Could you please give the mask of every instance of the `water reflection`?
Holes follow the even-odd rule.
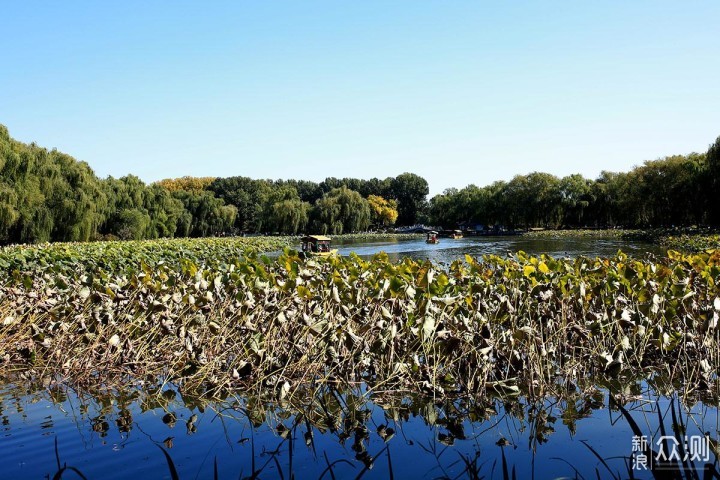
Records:
[[[710,438],[709,460],[690,462],[668,478],[693,478],[693,467],[702,479],[705,464],[717,465],[717,395],[701,398],[672,394],[677,387],[659,378],[643,381],[579,386],[561,382],[555,396],[546,398],[461,398],[440,400],[422,396],[408,396],[405,392],[377,390],[370,395],[361,385],[347,391],[325,384],[312,385],[279,403],[273,396],[235,396],[213,401],[184,394],[179,386],[164,384],[121,390],[78,391],[60,383],[8,380],[1,389],[0,414],[3,423],[2,458],[4,478],[51,478],[62,464],[70,465],[89,478],[171,478],[170,469],[160,447],[168,454],[180,478],[213,478],[215,467],[219,478],[509,478],[514,470],[516,478],[630,478],[653,478],[652,471],[630,470],[637,452],[633,452],[633,437],[638,429],[651,441],[664,436]],[[651,442],[655,454],[660,447]]]

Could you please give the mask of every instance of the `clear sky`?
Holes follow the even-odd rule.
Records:
[[[720,3],[716,1],[418,1],[258,0],[218,2],[144,1],[3,1],[0,5],[0,120],[18,140],[57,148],[89,163],[99,176],[135,174],[147,182],[186,175],[322,180],[326,176],[367,178],[393,176],[409,170],[428,179],[432,194],[473,183],[480,186],[538,170],[561,176],[577,172],[594,179],[601,170],[626,171],[645,160],[706,149],[720,134]]]

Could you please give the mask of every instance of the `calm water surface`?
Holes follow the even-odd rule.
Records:
[[[26,387],[6,384],[1,393],[2,442],[0,452],[3,478],[52,478],[58,470],[55,449],[56,440],[60,464],[75,467],[88,478],[172,478],[161,447],[169,454],[181,478],[212,478],[215,461],[220,478],[245,478],[260,471],[258,478],[330,478],[329,465],[335,478],[390,478],[433,478],[468,478],[468,464],[486,478],[502,478],[502,455],[520,478],[574,477],[575,469],[590,478],[611,478],[610,472],[626,479],[633,446],[633,433],[625,416],[616,408],[608,408],[609,395],[604,388],[531,403],[524,399],[440,402],[427,398],[389,399],[379,396],[382,407],[362,397],[363,392],[347,393],[328,391],[300,403],[280,405],[258,399],[238,398],[209,404],[181,396],[176,387],[165,385],[160,391],[93,394],[76,392],[64,386]],[[642,382],[623,387],[625,409],[653,444],[662,434],[660,424],[672,435],[672,409],[689,437],[704,435],[718,436],[717,409],[696,402],[691,408],[673,398],[659,395],[651,386]],[[635,478],[652,478],[648,471],[634,471]],[[80,478],[68,470],[63,478]],[[600,453],[610,470],[592,452]]]
[[[532,255],[547,254],[556,258],[586,256],[590,257],[615,255],[620,250],[630,255],[641,257],[647,254],[664,255],[665,251],[657,245],[636,241],[630,241],[617,238],[531,238],[520,236],[488,237],[467,237],[460,239],[441,238],[439,244],[426,244],[424,236],[417,239],[407,240],[392,240],[372,242],[334,242],[333,246],[339,249],[339,254],[346,255],[353,252],[362,257],[368,257],[380,251],[386,252],[392,260],[397,260],[406,257],[422,260],[428,259],[438,263],[449,264],[458,259],[463,259],[465,254],[477,257],[487,254],[505,255],[509,252],[524,251]]]

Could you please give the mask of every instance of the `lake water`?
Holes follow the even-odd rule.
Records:
[[[529,254],[538,255],[543,253],[558,258],[584,256],[613,256],[620,250],[632,256],[641,257],[647,254],[664,255],[666,251],[657,245],[639,241],[631,241],[618,238],[573,237],[561,238],[533,238],[522,236],[482,237],[467,237],[460,239],[441,238],[438,244],[427,244],[423,236],[416,239],[406,240],[390,240],[370,242],[334,242],[333,247],[338,249],[340,255],[349,255],[352,251],[362,257],[368,257],[380,251],[386,252],[391,259],[396,260],[406,257],[421,260],[428,259],[436,263],[449,264],[458,259],[463,260],[466,253],[477,258],[485,254],[505,255],[510,252],[524,251]]]
[[[316,396],[279,405],[270,398],[250,398],[237,391],[236,397],[212,402],[183,396],[181,387],[168,384],[117,391],[77,391],[50,378],[33,380],[5,376],[0,379],[0,479],[53,478],[64,465],[78,470],[65,469],[62,478],[104,478],[172,478],[164,449],[182,479],[214,478],[215,468],[220,479],[254,478],[511,478],[513,469],[517,478],[631,478],[654,478],[640,463],[632,470],[632,455],[638,461],[630,420],[635,421],[653,450],[666,449],[669,456],[674,438],[697,446],[707,437],[718,439],[717,396],[680,402],[673,393],[676,386],[665,385],[657,379],[628,380],[616,385],[559,386],[562,394],[531,402],[526,399],[483,399],[436,402],[431,398],[407,397],[389,392],[339,391],[319,388]],[[558,257],[614,255],[619,249],[636,256],[664,253],[656,247],[614,239],[531,239],[520,237],[444,239],[437,245],[427,245],[423,239],[337,245],[341,252],[370,256],[381,250],[394,258],[408,256],[447,264],[466,255],[499,254],[521,250],[534,254],[545,253]],[[692,463],[700,470],[705,463],[717,463],[712,443]],[[626,411],[610,404],[611,391]],[[664,435],[669,437],[660,445],[655,443]]]
[[[159,392],[81,393],[62,386],[17,387],[6,383],[0,396],[2,479],[53,478],[61,464],[74,467],[88,478],[172,478],[162,448],[168,453],[180,479],[213,478],[215,467],[219,478],[249,478],[255,470],[258,478],[409,478],[503,478],[503,455],[509,472],[515,470],[518,478],[573,478],[576,470],[586,478],[627,478],[633,451],[633,432],[623,411],[608,407],[610,400],[606,389],[586,389],[585,393],[572,392],[564,397],[529,403],[526,399],[435,402],[430,398],[388,398],[385,394],[374,397],[381,406],[362,398],[362,392],[321,391],[316,398],[282,406],[262,399],[241,398],[209,403],[183,397],[174,386],[166,385]],[[661,396],[648,383],[638,382],[623,387],[625,411],[638,425],[650,446],[659,453],[658,441],[663,434],[673,436],[673,410],[678,419],[675,438],[702,439],[705,431],[718,438],[718,411],[699,402],[688,408],[674,398]],[[715,462],[715,454],[706,449],[700,461],[693,462],[699,470],[706,461]],[[634,478],[653,478],[649,470],[634,469]],[[69,469],[62,478],[81,478]]]

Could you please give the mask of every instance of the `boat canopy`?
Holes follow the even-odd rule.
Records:
[[[305,237],[304,236],[303,241],[330,241],[331,239],[332,238],[326,236],[320,235],[309,235]]]

